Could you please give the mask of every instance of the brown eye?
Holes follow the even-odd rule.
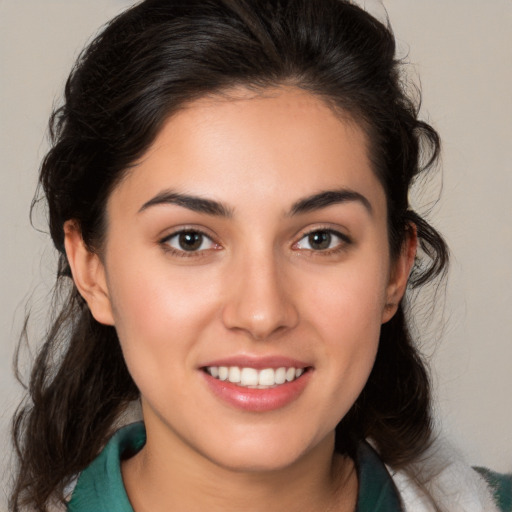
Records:
[[[185,251],[194,251],[198,250],[201,246],[203,242],[203,234],[196,232],[183,232],[178,235],[178,242],[179,248]]]
[[[317,231],[308,235],[308,239],[309,245],[313,250],[324,250],[330,248],[332,239],[331,233],[327,231]]]
[[[351,244],[351,240],[348,236],[336,231],[328,229],[318,229],[305,234],[294,246],[295,249],[306,250],[318,252],[331,252],[332,250],[341,249]]]
[[[199,231],[191,230],[186,230],[177,232],[165,238],[161,243],[162,243],[168,246],[177,253],[193,253],[215,248],[216,244],[211,239],[211,238]]]

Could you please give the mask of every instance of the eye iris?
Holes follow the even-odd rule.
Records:
[[[189,251],[193,251],[198,249],[202,245],[203,236],[201,233],[193,232],[184,232],[179,235],[179,245],[182,250]]]
[[[316,231],[318,232],[311,233],[308,237],[308,241],[311,247],[312,248],[318,250],[324,250],[330,247],[331,242],[331,238],[332,238],[330,233],[326,231]]]

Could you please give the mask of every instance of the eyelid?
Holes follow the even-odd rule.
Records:
[[[217,250],[221,248],[220,244],[215,239],[211,234],[206,232],[206,230],[193,226],[180,226],[164,236],[159,238],[158,243],[165,251],[179,257],[199,257],[203,255],[208,251],[213,250]],[[169,242],[170,240],[184,233],[196,233],[209,240],[213,246],[208,248],[188,251],[174,247]]]
[[[292,247],[297,250],[302,250],[324,255],[335,253],[346,249],[348,246],[353,244],[352,238],[338,229],[326,226],[318,226],[302,231],[297,240]],[[340,239],[340,242],[335,247],[319,250],[298,247],[298,244],[303,240],[313,234],[319,232],[326,232]]]

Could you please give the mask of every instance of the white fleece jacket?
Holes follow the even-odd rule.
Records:
[[[494,500],[492,491],[483,477],[462,460],[460,454],[445,442],[435,442],[431,448],[425,453],[421,460],[410,465],[407,469],[396,472],[388,468],[403,500],[407,512],[434,512],[438,510],[442,512],[501,512]]]

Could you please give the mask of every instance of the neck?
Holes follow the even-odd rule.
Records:
[[[197,453],[184,443],[171,442],[154,432],[148,432],[148,438],[145,446],[138,454],[124,462],[122,466],[123,478],[128,495],[135,512],[154,512],[174,510],[221,512],[239,511],[250,512],[275,512],[285,510],[292,512],[325,512],[330,511],[345,512],[354,511],[357,495],[357,477],[352,459],[334,453],[334,435],[327,438],[287,467],[266,471],[242,471],[223,467]]]

